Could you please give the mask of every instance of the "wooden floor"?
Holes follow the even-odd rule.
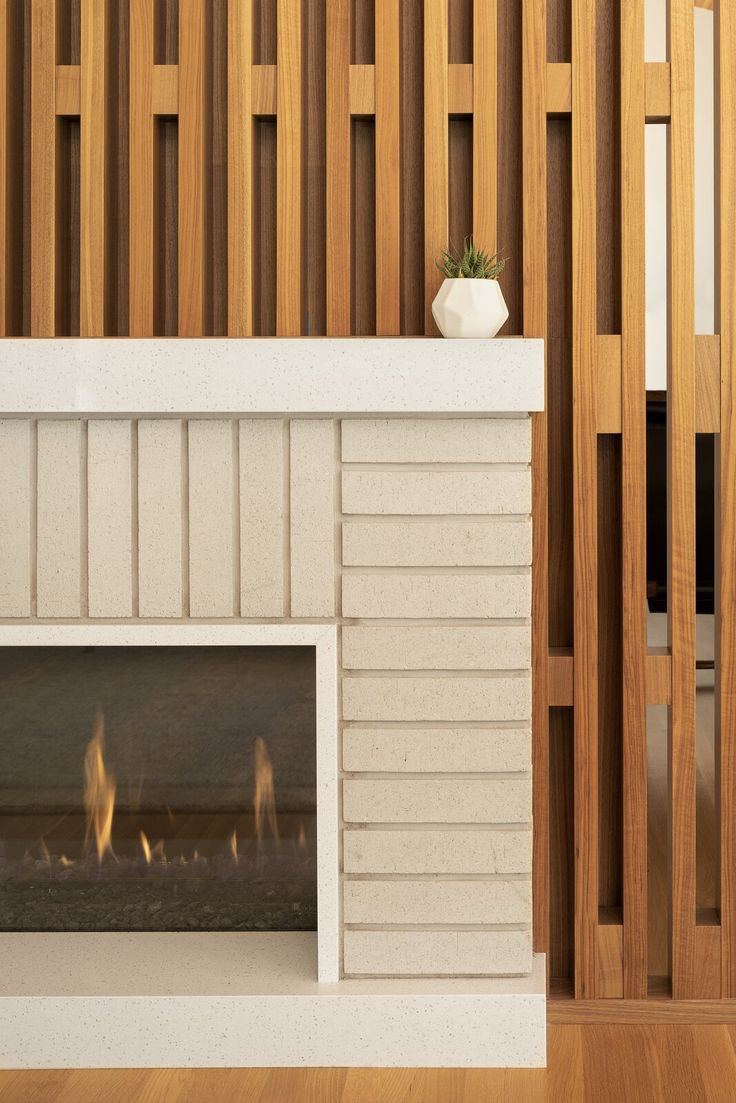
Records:
[[[736,1026],[635,1026],[587,1025],[549,1027],[549,1069],[532,1071],[436,1070],[205,1070],[0,1072],[0,1103],[394,1103],[579,1103],[701,1103],[732,1103],[736,1098]]]

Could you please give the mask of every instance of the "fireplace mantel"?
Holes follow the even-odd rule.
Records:
[[[0,646],[144,643],[281,639],[324,647],[318,739],[318,931],[173,934],[0,932],[0,1065],[261,1064],[540,1065],[545,1053],[545,963],[531,946],[531,413],[543,407],[545,350],[538,340],[448,341],[426,338],[253,340],[7,340],[0,345]],[[86,968],[83,963],[108,959],[127,980],[125,992]],[[183,949],[198,957],[191,984],[171,980]],[[65,961],[64,975],[39,963]],[[26,1041],[45,1036],[44,1053]],[[161,950],[161,969],[147,967]]]
[[[499,413],[541,410],[544,399],[542,341],[527,339],[470,340],[452,341],[430,338],[170,339],[21,339],[3,342],[0,353],[3,381],[0,391],[0,414],[233,414],[237,413],[350,414],[370,412],[376,414]]]

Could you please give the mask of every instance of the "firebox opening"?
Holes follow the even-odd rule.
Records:
[[[315,648],[305,646],[229,647],[104,647],[0,647],[0,931],[317,930]]]

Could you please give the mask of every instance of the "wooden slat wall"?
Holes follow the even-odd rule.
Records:
[[[533,418],[534,483],[533,666],[535,949],[547,953],[551,985],[585,998],[644,1000],[651,986],[647,888],[647,705],[670,708],[671,976],[657,980],[677,997],[736,997],[736,806],[734,772],[736,717],[736,456],[734,268],[736,17],[725,1],[717,5],[719,247],[717,335],[694,336],[693,238],[694,110],[693,0],[668,0],[668,60],[644,61],[644,0],[237,0],[0,0],[0,335],[307,334],[436,334],[430,305],[441,280],[434,258],[466,233],[510,258],[502,284],[511,311],[505,334],[546,338],[548,409]],[[669,122],[669,644],[648,650],[646,612],[646,397],[644,365],[644,139],[646,122]],[[695,671],[695,433],[718,433],[717,702],[721,906],[702,914],[697,897]],[[152,421],[136,444],[148,488],[138,502],[143,538],[135,603],[141,615],[176,616],[184,605],[246,609],[241,582],[226,570],[194,569],[192,594],[160,571],[160,552],[181,555],[179,502],[165,525],[160,521],[186,450],[180,424]],[[253,464],[278,461],[274,487],[284,479],[284,456],[332,449],[333,440],[270,437],[261,456],[255,424],[235,438],[220,424],[192,428],[194,469],[229,486]],[[286,586],[279,534],[290,519],[280,516],[266,546],[262,534],[241,532],[267,579],[263,616],[301,602],[299,569]],[[85,451],[88,437],[57,438],[52,426],[17,443],[33,464],[51,464],[52,449]],[[75,606],[80,565],[71,557],[67,580],[42,579],[38,613]],[[6,496],[16,510],[22,485],[11,477]]]

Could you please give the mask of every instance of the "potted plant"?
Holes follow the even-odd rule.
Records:
[[[449,338],[487,338],[495,336],[508,317],[508,309],[496,277],[504,270],[506,261],[497,253],[491,256],[476,247],[471,237],[465,239],[462,255],[456,255],[451,251],[443,251],[441,258],[436,261],[445,278],[432,304],[433,317],[443,336]]]

